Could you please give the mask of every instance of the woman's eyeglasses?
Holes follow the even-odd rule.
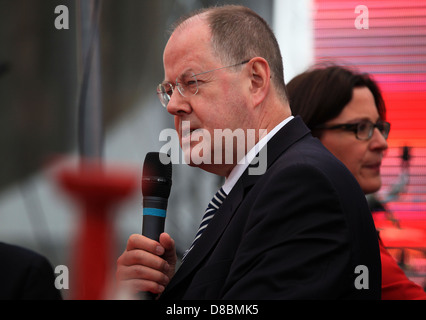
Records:
[[[364,120],[357,123],[340,124],[328,126],[322,125],[315,127],[316,130],[334,130],[339,129],[349,131],[353,131],[355,134],[357,139],[362,140],[369,140],[373,135],[374,129],[377,128],[386,140],[387,139],[390,131],[390,123],[385,121],[381,121],[381,120],[374,124],[374,123],[368,120]]]

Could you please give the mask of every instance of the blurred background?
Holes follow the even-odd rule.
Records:
[[[358,1],[306,0],[248,0],[234,1],[198,0],[99,0],[98,15],[90,15],[94,1],[84,0],[0,0],[0,241],[30,248],[48,257],[53,266],[70,264],[73,242],[81,224],[80,207],[58,184],[57,171],[64,165],[75,165],[81,155],[99,157],[106,166],[115,165],[132,171],[139,182],[146,153],[159,150],[166,143],[159,140],[161,130],[174,127],[172,118],[161,105],[156,96],[156,85],[163,80],[162,52],[167,40],[169,27],[181,15],[202,7],[224,3],[243,4],[255,10],[269,22],[277,35],[283,54],[286,81],[318,62],[331,61],[356,67],[360,70],[371,73],[382,89],[388,109],[387,116],[392,125],[389,141],[390,148],[383,165],[384,186],[375,197],[383,206],[375,215],[376,224],[388,234],[396,237],[389,247],[411,278],[423,285],[426,278],[425,241],[410,229],[426,231],[426,92],[426,2],[395,0],[362,2],[368,9],[368,20],[362,21],[363,28],[356,24]],[[166,229],[175,239],[181,254],[191,243],[206,205],[222,181],[213,175],[181,164],[173,166],[173,184],[167,215]],[[114,256],[119,257],[130,234],[141,232],[142,196],[137,188],[133,193],[114,208]],[[57,29],[55,21],[59,14],[54,12],[59,5],[65,5],[69,13],[69,29]],[[91,47],[90,78],[85,72],[88,65],[85,56]],[[97,22],[98,29],[89,29],[92,21]]]

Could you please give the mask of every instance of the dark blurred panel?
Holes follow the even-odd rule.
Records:
[[[60,1],[44,0],[0,0],[0,63],[6,63],[9,71],[0,77],[0,189],[18,179],[22,179],[35,170],[42,164],[46,155],[54,153],[64,153],[72,147],[73,141],[71,137],[73,133],[76,80],[75,42],[74,27],[71,23],[71,30],[59,31],[54,28],[54,9]],[[73,19],[73,1],[68,1],[71,15],[69,19]]]
[[[0,63],[4,71],[0,77],[0,189],[15,181],[22,180],[41,167],[50,156],[58,154],[65,154],[77,148],[77,107],[81,81],[81,61],[78,54],[76,9],[78,1],[64,0],[0,0]],[[103,0],[101,7],[101,47],[103,111],[105,128],[118,119],[143,95],[155,93],[155,85],[162,77],[162,48],[166,40],[164,33],[166,23],[173,1],[149,1],[129,0],[123,1]],[[70,12],[70,30],[57,30],[54,25],[56,15],[55,8],[59,5],[66,5]]]

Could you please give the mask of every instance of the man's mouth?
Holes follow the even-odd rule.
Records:
[[[182,128],[182,132],[181,133],[182,139],[190,138],[192,134],[201,130],[200,128]]]

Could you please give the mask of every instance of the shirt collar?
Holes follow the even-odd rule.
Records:
[[[227,195],[229,194],[234,186],[242,175],[249,165],[260,151],[275,134],[289,122],[295,117],[291,116],[284,120],[279,124],[264,137],[249,151],[246,155],[233,169],[230,174],[226,179],[223,188]]]

